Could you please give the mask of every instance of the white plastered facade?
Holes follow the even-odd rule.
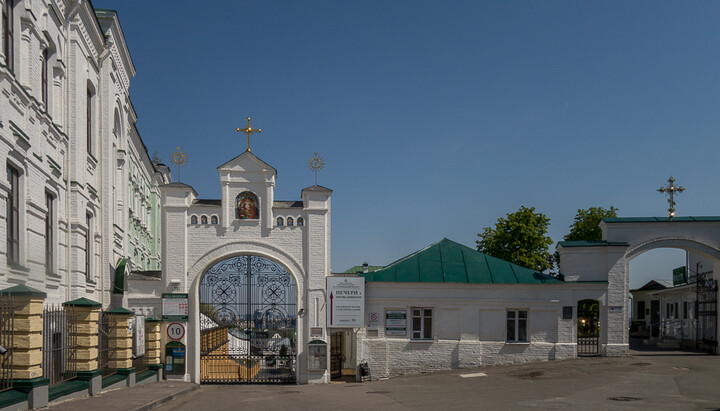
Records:
[[[274,201],[274,192],[277,171],[250,152],[247,151],[218,168],[222,195],[221,200],[198,200],[196,191],[181,182],[162,186],[163,267],[161,280],[156,282],[130,282],[129,304],[150,314],[160,317],[160,293],[189,293],[189,318],[186,335],[183,341],[187,346],[187,359],[186,380],[200,383],[200,341],[199,284],[204,274],[216,263],[238,255],[251,255],[265,257],[283,266],[294,277],[297,288],[297,309],[303,313],[297,316],[298,355],[296,370],[297,383],[321,383],[329,381],[328,371],[309,371],[307,353],[310,327],[325,327],[325,278],[330,272],[330,230],[331,190],[318,186],[308,187],[302,190],[301,201]],[[236,196],[247,190],[257,195],[259,219],[237,219],[235,213]],[[276,226],[277,216],[303,217],[303,226]],[[199,218],[204,215],[208,217],[208,224],[202,224]],[[210,216],[218,216],[217,224],[211,224]],[[198,224],[193,223],[192,216],[198,216]]]

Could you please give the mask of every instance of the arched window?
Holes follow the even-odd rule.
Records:
[[[292,217],[287,217],[287,226],[292,226],[294,225],[294,221]]]
[[[236,219],[259,219],[259,205],[257,196],[253,193],[249,191],[245,191],[236,196],[236,209],[235,211]]]
[[[216,225],[218,224],[218,217],[214,215],[211,218],[211,224]]]
[[[284,222],[283,217],[278,217],[276,221],[276,225],[279,226],[283,226],[284,224]]]
[[[197,216],[193,215],[192,217],[191,215],[191,224],[197,224],[198,222]]]
[[[297,222],[297,226],[304,226],[304,221],[303,217],[298,217]]]
[[[207,216],[206,215],[202,215],[204,216],[201,216],[201,224],[207,224],[208,222]]]

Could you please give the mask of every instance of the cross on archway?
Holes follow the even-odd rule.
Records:
[[[668,180],[668,186],[663,186],[657,190],[661,193],[668,195],[668,199],[669,207],[668,209],[669,213],[669,218],[672,219],[675,215],[675,204],[674,197],[675,193],[681,193],[686,189],[682,186],[674,186],[675,179],[671,176]]]
[[[250,117],[247,117],[247,127],[245,128],[236,128],[236,132],[242,132],[246,134],[247,136],[247,151],[250,152],[250,137],[251,133],[260,133],[262,129],[255,129],[251,127],[250,122]]]

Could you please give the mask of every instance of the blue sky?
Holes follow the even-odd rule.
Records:
[[[216,167],[245,150],[245,137],[234,131],[248,115],[263,132],[251,139],[252,152],[278,169],[276,200],[300,199],[300,189],[315,183],[306,161],[316,150],[326,161],[317,183],[333,189],[332,232],[332,268],[339,272],[364,261],[381,266],[446,237],[473,247],[479,231],[525,204],[551,217],[550,235],[557,242],[565,235],[578,208],[615,205],[623,216],[666,216],[667,203],[657,190],[671,174],[688,189],[677,198],[677,215],[719,215],[718,154],[720,125],[720,2],[425,1],[184,1],[94,0],[94,7],[116,9],[137,71],[131,86],[131,98],[139,116],[138,127],[151,155],[155,150],[167,164],[176,145],[188,154],[188,163],[180,172],[180,180],[194,187],[202,199],[221,197]],[[671,278],[671,268],[684,263],[683,253],[655,252],[633,266],[633,287],[650,278]]]

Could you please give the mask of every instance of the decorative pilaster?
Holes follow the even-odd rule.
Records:
[[[48,405],[48,390],[49,380],[43,377],[42,360],[43,303],[46,297],[46,293],[23,285],[18,285],[0,291],[1,296],[12,297],[14,306],[13,347],[4,347],[12,351],[13,388],[28,393],[28,407],[33,408],[40,408]]]
[[[74,300],[63,303],[64,308],[73,311],[77,322],[76,341],[77,344],[76,361],[77,378],[81,380],[85,380],[89,382],[88,394],[93,395],[99,393],[102,387],[102,377],[98,362],[99,346],[98,323],[101,308],[101,304],[95,301],[84,298]]]
[[[111,337],[109,343],[109,349],[115,351],[114,358],[109,361],[109,368],[121,370],[132,368],[132,335],[130,327],[134,313],[124,308],[115,308],[106,312],[110,314],[109,325]]]
[[[146,354],[148,357],[148,367],[161,364],[161,320],[153,318],[148,318],[145,320],[146,328],[146,340],[147,338]]]

